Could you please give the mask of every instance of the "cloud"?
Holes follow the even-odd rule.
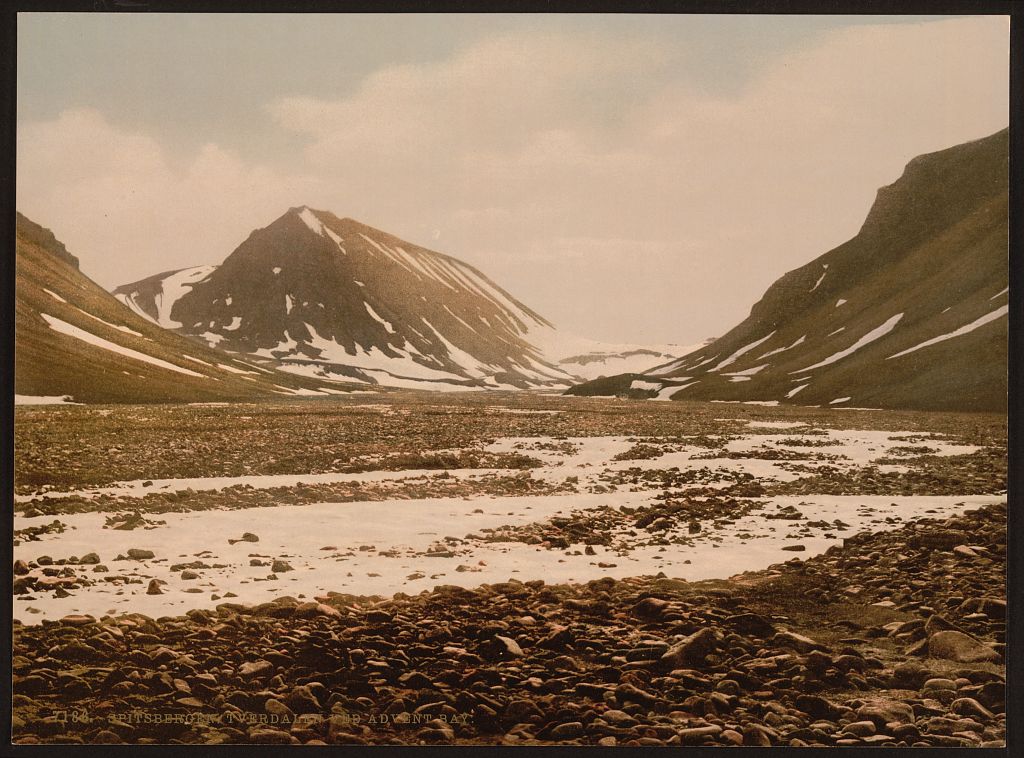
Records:
[[[776,277],[854,235],[879,187],[894,180],[911,157],[995,132],[1008,122],[1008,20],[1001,16],[909,24],[860,25],[827,32],[765,62],[742,87],[695,87],[686,52],[663,42],[599,34],[525,32],[486,37],[431,64],[387,66],[369,75],[348,96],[329,100],[313,92],[275,98],[265,109],[274,125],[304,141],[301,154],[263,166],[246,164],[226,147],[208,146],[179,165],[152,138],[117,127],[93,111],[68,111],[55,121],[25,125],[19,132],[19,207],[55,229],[85,261],[94,252],[126,257],[122,278],[178,265],[220,260],[251,231],[300,201],[333,210],[468,260],[555,322],[596,338],[691,342],[731,327]]]
[[[83,271],[105,286],[113,286],[168,269],[221,260],[256,227],[263,226],[307,194],[316,193],[320,180],[310,175],[283,175],[266,167],[248,165],[231,152],[210,143],[181,163],[172,160],[156,139],[119,128],[93,109],[66,110],[54,120],[23,125],[18,132],[17,202],[19,210],[45,226],[52,227],[57,236],[81,256]]]
[[[331,102],[307,97],[282,99],[270,107],[281,125],[306,135],[308,164],[364,178],[363,191],[385,193],[389,213],[408,235],[440,227],[452,253],[466,257],[529,297],[531,282],[522,260],[539,255],[551,260],[544,277],[558,277],[566,293],[578,282],[581,263],[612,268],[634,258],[637,246],[662,252],[646,256],[648,279],[619,280],[618,299],[633,315],[612,317],[625,328],[655,319],[645,290],[667,276],[677,280],[679,318],[694,328],[718,332],[740,317],[773,279],[855,234],[878,187],[894,180],[912,156],[990,134],[1008,123],[1008,24],[1006,18],[988,17],[902,25],[854,26],[831,32],[767,64],[747,85],[725,96],[691,86],[689,76],[665,77],[666,70],[687,65],[683,56],[669,49],[639,48],[629,40],[545,36],[538,39],[502,38],[484,40],[438,64],[380,70],[350,97]],[[731,272],[731,293],[715,292],[686,273],[709,268],[699,255],[713,255],[719,271]],[[585,258],[564,239],[624,240],[617,259],[606,246],[591,245]],[[606,312],[607,292],[581,293],[595,314]],[[558,318],[563,301],[535,304]],[[709,316],[683,319],[686,308]]]

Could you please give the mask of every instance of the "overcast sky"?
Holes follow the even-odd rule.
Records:
[[[255,229],[302,203],[352,218],[471,263],[562,328],[600,340],[686,344],[723,333],[742,319],[772,280],[855,235],[879,187],[896,180],[909,158],[993,133],[1008,124],[1008,20],[1004,17],[944,18],[896,17],[497,15],[241,15],[32,13],[18,16],[18,209],[63,239],[90,277],[110,288],[160,271],[221,261]]]

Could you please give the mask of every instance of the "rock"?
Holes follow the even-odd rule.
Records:
[[[495,635],[495,639],[500,645],[498,649],[501,654],[514,657],[521,657],[525,655],[519,644],[512,638],[500,635]]]
[[[997,652],[980,641],[964,633],[953,630],[938,631],[928,638],[928,651],[930,656],[943,659],[966,663],[990,661],[996,662],[1002,659]]]
[[[193,580],[198,579],[200,575],[196,572],[192,570],[185,570],[181,572],[180,578],[184,580]]]
[[[322,709],[320,702],[314,693],[314,689],[309,685],[301,685],[293,688],[284,699],[285,705],[293,711],[300,714],[311,713],[319,713]]]
[[[580,736],[584,733],[584,727],[582,723],[578,721],[573,721],[560,724],[551,729],[549,733],[550,739],[557,741],[574,739]]]
[[[727,617],[723,623],[741,634],[752,635],[762,638],[766,638],[774,634],[776,630],[774,624],[765,617],[755,613],[743,613]]]
[[[914,723],[914,709],[909,705],[897,700],[882,698],[866,698],[864,704],[857,709],[856,714],[860,719],[872,721],[878,728],[884,728],[889,722],[902,723]]]
[[[826,651],[827,647],[807,637],[791,631],[783,631],[778,633],[772,638],[772,642],[777,645],[791,648],[801,653],[808,653],[814,650]]]
[[[253,728],[248,731],[248,737],[250,742],[254,744],[274,744],[278,745],[298,743],[299,741],[286,732],[278,729],[263,727],[259,728]]]
[[[149,582],[146,593],[148,595],[159,595],[164,593],[160,587],[160,582],[156,578],[152,578]]]
[[[659,659],[660,666],[665,669],[687,668],[701,664],[706,656],[717,648],[719,644],[719,635],[712,627],[705,627],[672,645]]]
[[[652,597],[641,600],[635,604],[632,610],[633,615],[640,618],[655,619],[659,618],[665,611],[668,606],[668,602],[664,600]]]
[[[783,546],[780,549],[784,551],[797,552],[801,552],[806,551],[806,546],[799,544]]]
[[[856,737],[867,737],[875,734],[877,730],[874,722],[870,720],[866,720],[847,724],[843,731]]]
[[[891,681],[891,686],[898,689],[909,689],[916,690],[921,688],[932,676],[932,671],[919,663],[911,661],[900,664],[894,668]]]
[[[90,552],[83,556],[78,560],[79,564],[91,565],[100,564],[100,558],[96,552]]]
[[[103,729],[91,737],[90,742],[92,744],[121,744],[124,742],[117,733],[108,729]]]
[[[743,746],[762,747],[770,747],[772,744],[771,736],[774,734],[762,726],[755,724],[749,724],[742,729]]]
[[[287,562],[283,560],[274,560],[271,567],[272,573],[281,573],[290,571],[294,570],[292,566]]]
[[[962,716],[982,718],[985,722],[994,719],[994,714],[975,699],[967,697],[955,699],[949,706],[951,712],[955,713]]]
[[[21,576],[27,575],[30,571],[28,564],[23,560],[19,559],[19,560],[14,561],[13,568],[13,574]]]
[[[539,717],[544,714],[539,707],[531,700],[520,699],[516,699],[509,702],[506,706],[503,712],[503,719],[517,723],[526,721],[532,717]]]
[[[999,620],[1005,620],[1007,604],[1005,600],[997,598],[985,597],[980,598],[970,598],[963,601],[960,605],[957,610],[965,614],[980,612],[992,619]]]
[[[271,662],[262,659],[257,661],[247,662],[238,667],[238,675],[244,678],[249,679],[255,678],[259,676],[267,674],[274,670],[274,666]]]
[[[723,727],[716,725],[703,726],[680,729],[677,733],[684,745],[694,745],[699,744],[708,739],[716,737],[723,731]]]
[[[127,557],[136,560],[142,560],[151,559],[155,557],[154,551],[143,549],[132,548],[127,551]]]
[[[823,697],[816,695],[808,695],[804,694],[796,697],[795,704],[796,708],[815,719],[832,719],[840,710],[834,703]]]

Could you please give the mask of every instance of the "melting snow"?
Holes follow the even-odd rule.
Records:
[[[827,264],[823,264],[823,268],[825,269],[820,276],[814,285],[809,291],[811,292],[815,291],[822,282],[826,275],[828,266]]]
[[[898,313],[879,326],[867,333],[849,347],[828,357],[821,361],[798,371],[790,372],[792,374],[799,373],[832,364],[846,357],[872,342],[889,333],[896,325],[904,314]]]
[[[803,343],[806,338],[806,334],[800,337],[790,345],[772,350],[759,356],[758,359],[763,359],[770,356],[787,351]]]
[[[995,299],[1008,292],[1008,287],[1002,290],[991,297],[988,299]]]
[[[766,363],[755,367],[735,372],[723,372],[723,375],[735,377],[748,377],[756,374],[770,365]]]
[[[111,328],[139,337],[143,337],[142,334],[125,326],[113,324],[102,319],[79,308],[76,308],[79,312],[88,317]]]
[[[775,334],[775,329],[766,336],[737,350],[731,355],[712,368],[708,369],[708,373],[717,371],[726,366],[730,365],[743,355],[769,339]]]
[[[803,384],[792,389],[786,394],[786,398],[791,398],[801,391],[806,388],[810,384]]]
[[[42,290],[56,300],[63,303],[69,302],[59,295],[48,289],[44,288]]]
[[[383,318],[371,307],[369,303],[364,301],[365,308],[370,316],[376,321],[383,325],[388,333],[395,334],[396,332],[391,323]]]
[[[79,403],[72,402],[72,396],[68,395],[58,396],[43,396],[21,395],[17,394],[13,397],[15,406],[22,405],[53,405],[57,404],[64,405],[83,405]]]
[[[292,310],[294,303],[292,296],[289,294],[285,294],[285,300],[286,314],[290,314]]]
[[[40,314],[53,330],[97,347],[131,358],[180,373],[201,378],[209,378],[204,375],[134,350],[122,346],[104,339],[71,324],[46,314]]]
[[[229,331],[234,331],[240,328],[242,321],[241,316],[234,316],[231,323],[223,328],[224,330]]]
[[[833,336],[845,330],[846,326],[842,326],[837,329],[829,333],[827,336]]]
[[[323,236],[323,225],[319,218],[314,214],[312,210],[307,207],[303,207],[297,216],[313,231],[319,235]]]
[[[179,271],[172,274],[161,282],[161,291],[155,295],[154,301],[157,311],[156,324],[166,328],[177,328],[183,325],[171,319],[170,315],[174,305],[180,298],[192,290],[194,285],[206,279],[218,267],[214,266],[200,266]],[[155,320],[135,303],[134,297],[125,298],[123,295],[121,299],[140,315],[151,321]]]
[[[665,386],[652,400],[667,401],[678,391],[685,389],[698,383],[701,380],[694,381],[679,385]]]
[[[851,400],[851,397],[847,396],[848,397],[837,398],[830,401],[830,405],[834,404],[838,404],[847,402]]]
[[[659,382],[651,382],[640,380],[633,380],[630,385],[630,390],[642,390],[649,391],[651,390],[656,391],[662,389],[662,384]]]
[[[849,302],[845,299],[839,299],[836,303],[835,307],[839,307],[847,302]]]
[[[980,327],[1005,315],[1008,313],[1008,306],[1004,305],[992,312],[988,313],[972,322],[963,326],[952,332],[930,339],[915,346],[897,353],[888,357],[887,360],[893,358],[899,357],[931,345],[969,333]]]
[[[258,375],[254,372],[242,370],[228,364],[219,363],[216,365],[220,368],[232,373],[241,374]]]
[[[282,267],[278,267],[274,266],[272,270],[273,274],[277,275],[282,271]]]

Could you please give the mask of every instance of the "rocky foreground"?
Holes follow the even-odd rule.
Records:
[[[448,586],[424,594],[380,600],[333,594],[311,600],[284,598],[252,608],[230,603],[175,618],[73,616],[32,626],[14,624],[14,742],[359,744],[486,743],[503,744],[1004,746],[1006,505],[998,505],[944,521],[923,520],[890,532],[856,535],[822,555],[722,581],[689,583],[660,576],[568,586],[512,581],[471,590]]]

